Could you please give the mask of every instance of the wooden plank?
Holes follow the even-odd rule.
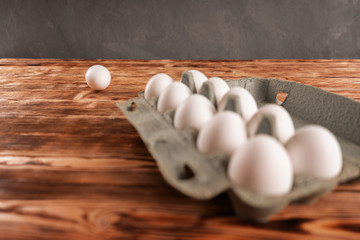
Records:
[[[245,222],[235,217],[225,194],[206,202],[193,200],[177,192],[166,184],[159,173],[155,163],[145,148],[135,130],[116,107],[114,103],[137,96],[138,91],[143,90],[148,79],[156,73],[165,72],[178,81],[183,71],[196,68],[209,76],[219,76],[226,79],[237,79],[252,76],[281,79],[316,86],[360,101],[360,60],[209,60],[70,60],[48,59],[0,59],[0,239],[220,239],[305,239],[360,239],[360,182],[339,186],[331,193],[310,205],[293,204],[271,218],[270,222],[263,224]],[[100,92],[89,90],[83,78],[88,67],[94,64],[101,64],[108,67],[112,75],[112,82],[108,89]]]

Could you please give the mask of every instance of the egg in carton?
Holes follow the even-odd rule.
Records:
[[[175,188],[184,194],[199,200],[207,200],[227,191],[233,204],[234,209],[237,215],[243,218],[263,222],[268,220],[269,216],[279,211],[291,202],[300,202],[305,203],[314,201],[322,195],[332,190],[338,184],[360,177],[360,103],[348,98],[324,91],[318,88],[296,83],[273,79],[251,78],[236,80],[227,80],[226,82],[230,88],[241,87],[249,91],[259,107],[269,103],[278,103],[288,111],[296,129],[300,129],[307,125],[317,124],[325,127],[335,134],[341,148],[342,156],[342,164],[340,173],[335,176],[325,178],[296,173],[293,177],[289,191],[279,194],[266,194],[252,191],[240,186],[229,179],[228,169],[229,161],[229,155],[222,152],[214,152],[206,155],[197,149],[197,142],[199,131],[194,128],[178,129],[174,127],[174,120],[175,110],[170,110],[161,112],[157,111],[158,101],[157,97],[146,100],[143,92],[139,93],[139,97],[128,100],[117,105],[136,129],[149,151],[157,162],[160,171],[166,181]],[[217,98],[213,81],[205,81],[200,75],[200,83],[194,80],[199,78],[199,74],[195,71],[190,71],[182,74],[181,82],[188,86],[190,93],[198,92],[209,99],[214,106],[235,112],[242,115],[239,99],[234,95],[230,95],[222,106]],[[273,121],[273,116],[264,113],[256,125],[254,134],[264,134],[271,135],[280,141],[278,134],[281,127]],[[286,99],[282,102],[278,102],[277,95],[281,92],[287,93]],[[170,83],[169,79],[165,80]]]

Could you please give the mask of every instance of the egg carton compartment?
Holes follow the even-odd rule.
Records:
[[[207,155],[198,151],[196,147],[197,130],[190,128],[179,130],[173,127],[174,111],[168,111],[162,114],[156,110],[156,97],[148,101],[143,97],[143,92],[139,93],[139,97],[117,104],[129,121],[136,129],[149,151],[157,162],[160,171],[166,181],[172,186],[184,194],[199,200],[207,200],[227,191],[233,204],[234,210],[239,217],[262,222],[267,221],[270,215],[279,211],[291,202],[307,203],[315,200],[330,191],[337,185],[358,178],[360,174],[360,103],[348,98],[341,96],[313,87],[294,82],[289,82],[276,79],[247,78],[243,79],[226,81],[230,88],[237,86],[247,89],[253,96],[259,106],[269,103],[278,103],[290,113],[296,129],[308,124],[317,124],[325,127],[335,134],[340,144],[343,156],[343,167],[341,173],[336,177],[329,179],[323,179],[295,174],[292,188],[289,193],[279,196],[272,196],[255,193],[233,185],[228,179],[226,170],[229,158],[228,156],[220,152]],[[216,105],[213,87],[211,83],[204,83],[199,93],[208,97],[211,102]],[[182,76],[182,81],[195,93],[195,86],[191,73],[185,72]],[[271,134],[271,127],[265,118],[258,131]],[[229,98],[225,107],[239,113],[235,99]],[[285,99],[279,100],[278,95],[286,95]]]

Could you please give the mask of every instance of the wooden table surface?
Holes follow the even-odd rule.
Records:
[[[256,224],[243,221],[234,216],[230,203],[225,194],[204,202],[191,199],[181,194],[168,185],[162,178],[155,163],[135,130],[114,104],[136,96],[153,74],[164,72],[179,81],[182,72],[191,69],[197,69],[209,76],[218,76],[228,80],[254,76],[268,78],[276,78],[316,86],[360,101],[360,60],[259,60],[237,61],[143,60],[78,60],[32,59],[0,59],[0,239],[249,239],[360,239],[360,181],[338,187],[315,203],[308,205],[292,204],[274,216],[265,224]],[[105,91],[93,91],[86,85],[84,77],[86,70],[93,64],[105,65],[113,75],[111,85]]]

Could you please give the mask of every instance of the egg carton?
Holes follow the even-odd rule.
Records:
[[[309,176],[295,174],[291,191],[281,196],[272,196],[255,193],[234,185],[229,181],[226,170],[229,159],[227,155],[219,152],[208,155],[199,152],[196,147],[197,130],[190,128],[179,130],[173,127],[174,111],[168,111],[162,114],[156,110],[157,98],[147,101],[143,96],[143,92],[139,93],[139,97],[117,104],[129,121],[135,127],[147,148],[156,161],[160,171],[166,181],[172,186],[187,196],[200,200],[207,200],[227,191],[233,205],[235,213],[242,218],[262,222],[266,222],[270,216],[287,206],[290,202],[309,203],[330,191],[339,184],[358,178],[360,174],[360,103],[345,97],[324,91],[318,88],[294,82],[289,82],[276,79],[250,78],[236,80],[225,80],[230,88],[237,86],[247,89],[253,96],[259,106],[270,103],[279,103],[290,113],[296,129],[308,124],[316,124],[324,126],[335,134],[341,147],[343,156],[343,167],[341,173],[336,177],[329,179],[322,179]],[[207,97],[216,105],[213,86],[211,82],[205,82],[199,92]],[[184,72],[181,81],[195,93],[195,85],[190,72]],[[270,121],[264,117],[258,132],[272,134]],[[239,113],[239,107],[236,100],[229,97],[225,108]],[[282,92],[288,95],[282,103],[277,100],[277,95]]]

